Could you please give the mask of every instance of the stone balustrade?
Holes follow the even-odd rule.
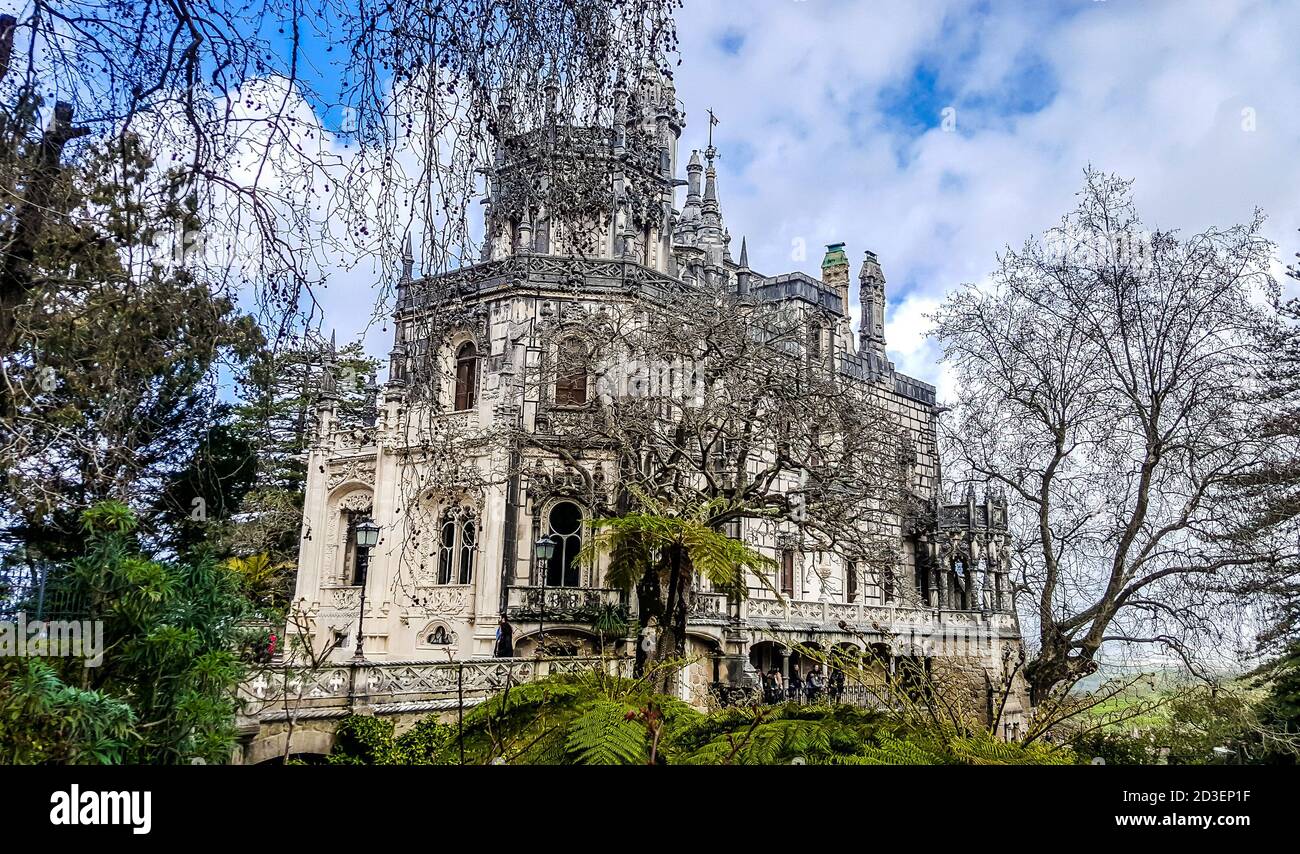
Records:
[[[539,658],[483,659],[447,662],[371,661],[339,663],[313,667],[284,663],[267,666],[253,673],[237,691],[246,717],[268,720],[283,719],[293,714],[311,717],[334,716],[362,706],[380,713],[397,704],[435,708],[440,700],[451,704],[461,699],[482,699],[516,685],[558,673],[571,673],[600,669],[610,673],[631,674],[631,663],[628,658],[568,657],[564,658]]]
[[[551,587],[532,586],[511,586],[508,590],[507,602],[508,614],[511,619],[526,620],[544,620],[550,622],[594,622],[605,608],[622,608],[622,598],[619,590],[606,588]]]

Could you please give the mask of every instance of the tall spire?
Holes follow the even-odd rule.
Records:
[[[741,297],[748,296],[750,288],[750,282],[752,274],[749,265],[747,249],[747,240],[743,234],[737,273],[737,295]]]
[[[707,167],[705,171],[705,187],[703,197],[703,209],[705,214],[717,213],[718,207],[716,172],[714,161],[717,151],[711,146],[706,151]]]
[[[408,282],[412,281],[414,260],[413,242],[410,234],[408,231],[404,244],[402,259],[402,272],[401,281]]]

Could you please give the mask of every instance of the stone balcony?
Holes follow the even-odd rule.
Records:
[[[743,625],[763,629],[836,631],[844,624],[854,631],[870,634],[902,634],[931,632],[939,628],[990,631],[1001,633],[1016,631],[1015,615],[1006,613],[954,610],[895,605],[748,597],[740,603],[739,623]],[[697,593],[693,594],[689,619],[693,624],[729,623],[730,606],[724,593]]]
[[[522,621],[541,620],[552,622],[594,623],[604,609],[623,607],[621,592],[615,589],[602,588],[522,586],[510,586],[506,600],[509,619]]]

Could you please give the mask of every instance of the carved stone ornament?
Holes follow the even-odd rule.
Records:
[[[353,481],[373,485],[375,481],[375,471],[376,467],[374,459],[362,459],[358,460],[351,460],[344,464],[332,466],[329,474],[328,487],[331,491],[346,482]]]
[[[373,496],[369,491],[357,490],[349,493],[340,500],[338,506],[340,510],[361,513],[371,513],[373,504]]]

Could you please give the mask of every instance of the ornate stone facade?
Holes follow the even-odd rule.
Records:
[[[749,681],[756,670],[800,668],[796,649],[880,648],[895,656],[984,658],[998,668],[1020,644],[1008,580],[1007,510],[1003,498],[967,490],[961,500],[945,502],[940,476],[934,387],[898,373],[885,354],[885,278],[875,253],[867,253],[857,278],[864,322],[855,335],[849,312],[850,266],[842,244],[829,245],[820,280],[799,272],[767,276],[750,269],[745,243],[734,260],[721,211],[713,147],[689,157],[684,205],[677,207],[678,137],[685,123],[670,85],[660,81],[643,86],[636,101],[620,101],[615,132],[568,134],[610,162],[612,213],[582,228],[545,209],[502,197],[531,162],[522,143],[503,144],[488,181],[487,232],[481,262],[445,274],[416,279],[409,258],[399,293],[390,375],[372,425],[342,431],[329,392],[321,400],[310,458],[297,598],[310,618],[313,645],[337,644],[334,661],[352,656],[361,605],[361,582],[365,583],[364,653],[370,661],[444,661],[533,656],[545,638],[547,653],[590,654],[603,642],[610,625],[635,625],[636,596],[605,584],[605,560],[575,560],[587,519],[609,512],[619,471],[609,459],[520,450],[503,438],[511,431],[531,432],[562,444],[599,413],[580,404],[593,390],[573,387],[554,365],[556,354],[538,343],[537,329],[579,329],[611,304],[668,297],[674,288],[711,284],[754,300],[786,303],[827,324],[826,344],[839,381],[864,387],[906,437],[900,459],[913,507],[892,522],[899,559],[892,570],[867,574],[835,551],[801,551],[800,540],[782,527],[745,521],[732,533],[790,565],[790,587],[780,598],[754,580],[745,599],[701,588],[691,598],[689,624],[694,663],[682,686]],[[360,556],[349,528],[364,516],[381,525],[380,544]],[[561,556],[540,567],[532,546],[543,536],[552,539]],[[658,158],[626,156],[633,136],[658,147]],[[504,616],[511,634],[504,646],[497,633]],[[455,313],[456,323],[440,329],[437,318]]]

